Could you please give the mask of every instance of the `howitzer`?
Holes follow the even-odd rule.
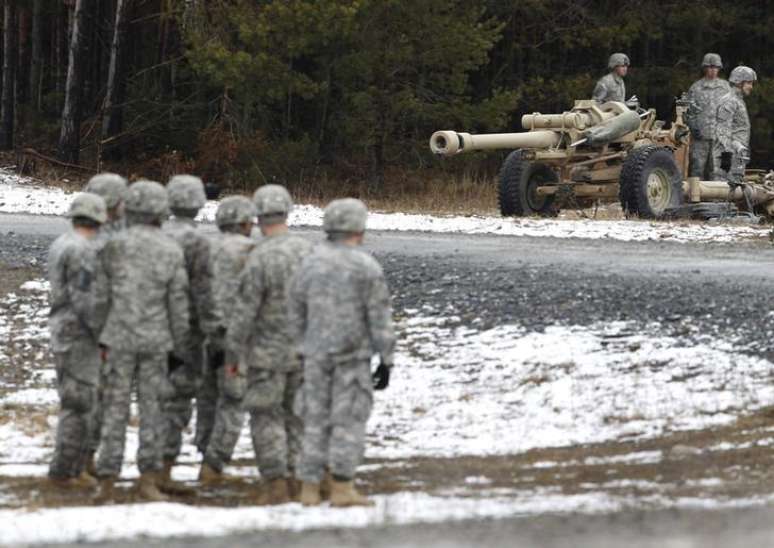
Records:
[[[742,204],[753,195],[751,206],[774,212],[774,189],[762,185],[760,176],[744,178],[751,187],[747,192],[735,191],[724,181],[687,180],[690,133],[684,119],[690,103],[683,97],[676,100],[675,117],[670,124],[657,120],[654,110],[632,111],[624,103],[612,102],[600,104],[592,100],[578,100],[570,111],[559,114],[525,114],[520,121],[524,132],[477,135],[447,130],[435,132],[430,139],[430,148],[436,155],[449,156],[481,150],[511,149],[500,170],[498,194],[500,210],[503,216],[554,215],[563,207],[583,208],[596,202],[620,202],[625,212],[647,218],[659,218],[687,210],[706,211],[703,202],[736,201]]]

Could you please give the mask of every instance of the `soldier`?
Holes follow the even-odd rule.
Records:
[[[97,466],[100,483],[100,501],[112,500],[115,479],[120,473],[123,460],[126,428],[129,418],[132,387],[136,385],[140,419],[139,445],[137,463],[141,474],[137,487],[141,498],[154,501],[167,500],[159,490],[162,463],[163,439],[162,392],[165,388],[169,353],[174,351],[185,364],[193,361],[186,354],[191,347],[189,332],[188,284],[183,253],[177,244],[163,234],[160,228],[162,222],[168,215],[168,200],[165,188],[157,182],[141,181],[130,185],[125,194],[127,229],[106,244],[100,255],[100,261],[107,287],[108,315],[100,339],[106,359],[104,414],[101,436],[102,440]]]
[[[287,285],[304,257],[309,254],[312,244],[304,238],[289,233],[287,219],[292,207],[292,200],[287,190],[280,185],[265,185],[255,192],[254,199],[260,228],[264,238],[250,254],[242,274],[238,294],[227,332],[227,347],[229,356],[239,357],[246,362],[247,384],[244,407],[250,414],[251,437],[260,473],[265,482],[265,490],[261,499],[263,504],[283,504],[298,496],[299,486],[295,476],[295,465],[300,449],[302,430],[301,419],[293,412],[293,402],[302,383],[301,363],[294,349],[287,330]],[[237,371],[237,363],[226,362],[226,372]]]
[[[194,346],[190,350],[192,363],[182,364],[173,360],[169,362],[169,379],[173,393],[163,404],[165,428],[164,437],[164,465],[162,477],[165,482],[171,479],[171,469],[181,450],[183,429],[188,425],[192,415],[192,402],[202,377],[204,362],[204,338],[215,335],[218,323],[211,291],[210,241],[201,231],[197,231],[194,219],[206,202],[204,185],[199,178],[189,175],[177,175],[168,182],[167,187],[170,208],[173,215],[162,227],[163,232],[176,241],[183,251],[189,283],[189,309],[191,338]]]
[[[223,468],[230,460],[241,431],[244,419],[242,403],[246,388],[245,374],[237,356],[229,354],[223,339],[213,341],[203,387],[210,387],[212,393],[204,398],[201,405],[215,408],[215,419],[210,431],[197,432],[197,443],[205,455],[198,479],[204,483],[214,482],[223,479]],[[256,215],[255,206],[247,197],[235,196],[223,199],[216,213],[216,222],[222,234],[218,243],[213,246],[211,265],[213,275],[212,288],[222,337],[226,337],[226,328],[237,304],[240,274],[256,241],[250,238]],[[240,365],[237,369],[226,372],[224,363]]]
[[[593,99],[601,103],[612,101],[622,102],[626,102],[626,93],[625,84],[623,78],[626,76],[630,62],[628,56],[622,53],[614,53],[609,57],[608,66],[610,72],[598,80],[593,92]]]
[[[105,201],[107,208],[107,221],[100,228],[94,242],[98,253],[110,239],[119,233],[125,228],[123,204],[123,195],[127,187],[126,179],[116,174],[107,172],[93,176],[84,188],[84,192],[88,192],[100,196]],[[89,452],[87,460],[86,469],[90,474],[96,477],[96,467],[94,461],[94,456],[99,446],[101,425],[102,425],[102,409],[104,381],[101,379],[98,386],[96,404],[90,437]],[[100,371],[104,373],[104,367]]]
[[[755,70],[745,66],[738,66],[732,70],[729,79],[732,88],[718,102],[715,133],[714,156],[715,177],[720,180],[729,180],[732,170],[742,174],[749,158],[750,122],[744,98],[751,93],[757,77]],[[724,153],[731,155],[731,169],[726,170],[721,167],[721,158]]]
[[[304,434],[299,476],[303,480],[301,502],[305,505],[320,505],[320,483],[327,465],[332,475],[330,500],[333,506],[371,505],[354,487],[354,474],[363,454],[366,422],[372,409],[372,390],[387,388],[393,360],[395,337],[391,316],[390,297],[381,267],[371,256],[357,249],[363,242],[367,213],[365,205],[357,199],[344,199],[331,202],[325,209],[323,226],[329,240],[318,246],[301,264],[291,284],[288,306],[288,324],[297,349],[304,362],[304,382],[297,410],[304,421]],[[373,377],[370,371],[370,360],[374,353],[380,354],[381,362]]]
[[[731,89],[726,81],[718,77],[719,72],[723,65],[720,55],[713,53],[708,53],[703,57],[702,68],[705,76],[693,83],[688,92],[687,98],[692,101],[685,120],[691,130],[692,137],[690,153],[690,166],[689,173],[691,177],[698,177],[704,180],[711,180],[714,171],[712,159],[718,101]]]
[[[107,221],[106,205],[103,199],[93,194],[81,193],[73,200],[67,214],[72,223],[72,229],[58,237],[49,249],[48,274],[51,285],[49,323],[51,347],[55,360],[58,391],[61,405],[53,459],[50,464],[49,476],[53,484],[61,487],[74,486],[95,487],[97,481],[83,471],[89,447],[89,434],[96,404],[100,365],[98,339],[101,326],[96,311],[96,286],[94,282],[96,266],[96,249],[93,243],[100,226]]]

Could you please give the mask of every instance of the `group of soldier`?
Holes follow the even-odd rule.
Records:
[[[732,70],[727,81],[718,76],[723,67],[721,56],[715,53],[706,53],[703,58],[702,65],[703,77],[692,84],[687,94],[690,105],[686,117],[686,122],[691,131],[691,138],[689,176],[707,180],[729,180],[732,171],[743,173],[749,158],[750,134],[750,122],[744,98],[750,94],[757,79],[757,73],[749,67],[741,65]],[[630,63],[628,56],[622,53],[614,53],[609,58],[608,67],[611,71],[597,82],[591,97],[599,102],[617,101],[639,106],[636,96],[626,100],[626,89],[624,80]],[[724,155],[730,159],[726,162],[721,161]]]
[[[295,500],[314,506],[328,498],[333,506],[370,505],[352,482],[364,451],[366,422],[372,409],[373,390],[388,387],[395,343],[390,297],[380,265],[361,249],[367,216],[366,205],[355,199],[334,200],[324,210],[323,228],[328,238],[317,245],[290,231],[287,220],[293,205],[288,190],[278,185],[261,186],[252,197],[232,196],[221,200],[216,215],[217,235],[208,234],[194,220],[207,200],[201,179],[186,174],[173,177],[166,186],[148,180],[131,183],[114,173],[97,174],[73,200],[68,213],[72,227],[52,244],[49,257],[51,346],[55,360],[61,406],[49,479],[58,488],[96,488],[99,503],[116,500],[115,483],[121,471],[132,395],[135,391],[139,411],[138,494],[144,500],[163,501],[170,495],[192,495],[193,487],[172,480],[171,471],[181,450],[183,432],[196,409],[195,444],[203,459],[198,479],[203,485],[225,480],[224,466],[230,461],[246,416],[262,484],[257,497],[261,504],[280,504]],[[381,361],[372,374],[371,358],[378,355]],[[256,220],[262,237],[251,236]]]

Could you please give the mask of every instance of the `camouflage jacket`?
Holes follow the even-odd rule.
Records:
[[[133,225],[110,240],[100,252],[100,263],[104,276],[107,306],[107,319],[99,341],[109,347],[125,351],[151,353],[175,351],[182,359],[190,359],[191,344],[189,324],[188,282],[182,250],[174,241],[164,235],[159,228],[146,225]]]
[[[180,218],[172,218],[163,224],[162,231],[177,242],[183,251],[186,270],[189,282],[189,295],[191,331],[193,337],[199,338],[203,335],[210,335],[215,332],[219,324],[215,309],[211,286],[212,274],[210,263],[210,239],[198,230],[196,224],[192,219]]]
[[[346,355],[361,359],[368,359],[375,353],[379,353],[385,363],[392,364],[395,342],[395,335],[392,320],[391,300],[382,268],[374,258],[357,248],[340,243],[324,242],[315,248],[313,252],[304,259],[291,284],[288,301],[288,324],[291,336],[299,352],[304,356]]]
[[[247,261],[248,256],[258,242],[239,233],[222,233],[212,242],[211,259],[211,269],[213,274],[212,289],[214,298],[215,310],[220,332],[224,333],[228,327],[232,315],[237,303],[241,273]],[[214,345],[224,347],[225,340],[213,340]],[[236,356],[228,355],[226,360],[233,364],[236,360]]]
[[[123,218],[115,220],[109,221],[101,226],[94,241],[98,251],[102,249],[109,240],[122,232],[125,228],[125,222]]]
[[[95,281],[97,256],[94,241],[86,238],[71,229],[56,238],[49,251],[48,260],[48,276],[50,283],[50,292],[49,296],[50,310],[49,314],[50,344],[53,352],[66,352],[76,339],[93,341],[96,347],[100,326],[95,310],[97,299],[97,287]]]
[[[735,87],[723,96],[718,102],[715,137],[722,151],[738,154],[742,147],[749,148],[751,127],[747,110],[741,90]]]
[[[287,327],[287,285],[304,258],[312,250],[312,244],[304,238],[290,234],[282,234],[263,239],[250,254],[241,276],[238,297],[227,329],[227,347],[232,354],[242,357],[250,368],[288,370],[301,367],[296,357]]]
[[[686,115],[686,121],[694,137],[698,139],[710,140],[714,138],[717,112],[719,101],[730,89],[728,82],[719,78],[710,80],[703,78],[693,83],[688,92],[687,98],[691,101],[691,105]]]
[[[611,72],[600,78],[597,82],[593,92],[592,98],[601,103],[612,101],[622,102],[626,102],[626,93],[625,84],[623,78]]]

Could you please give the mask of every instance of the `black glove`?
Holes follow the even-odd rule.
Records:
[[[221,188],[217,183],[208,182],[204,185],[205,187],[205,194],[208,200],[217,200],[221,192]]]
[[[177,357],[174,353],[170,352],[168,355],[168,373],[172,373],[179,368],[185,364],[185,362]]]
[[[730,171],[732,167],[732,161],[733,155],[730,151],[721,153],[720,169],[726,172]]]
[[[372,376],[374,390],[383,390],[387,388],[389,384],[391,366],[386,365],[382,361],[380,363],[375,371]]]
[[[211,369],[216,370],[220,368],[224,365],[225,361],[225,354],[223,350],[214,349],[212,350],[208,350],[208,359],[209,365]]]

